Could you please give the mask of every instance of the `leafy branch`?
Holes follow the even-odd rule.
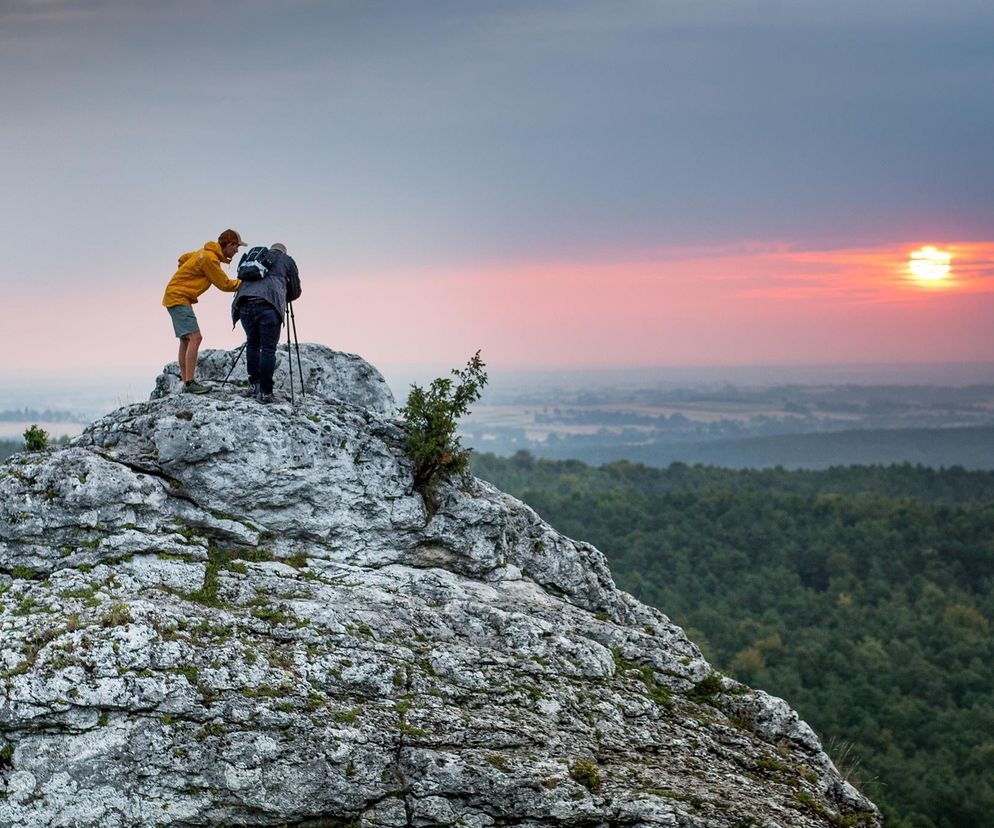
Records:
[[[435,378],[427,390],[413,383],[408,398],[401,411],[407,430],[406,450],[414,464],[414,489],[421,493],[430,512],[436,508],[435,495],[439,484],[465,471],[469,463],[469,450],[463,448],[456,432],[459,418],[469,412],[469,406],[478,400],[488,379],[479,349],[463,369],[452,369],[455,380],[448,378]]]

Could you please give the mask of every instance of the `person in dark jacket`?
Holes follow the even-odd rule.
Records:
[[[275,243],[270,246],[266,275],[261,279],[241,282],[232,304],[233,325],[240,320],[246,335],[246,351],[247,369],[253,395],[262,403],[273,402],[273,377],[276,361],[276,353],[287,303],[294,301],[301,295],[299,275],[295,261],[288,254],[284,244]]]

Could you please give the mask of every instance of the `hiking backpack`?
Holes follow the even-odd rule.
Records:
[[[257,281],[265,278],[273,262],[272,251],[266,246],[256,246],[248,250],[240,259],[237,270],[237,277],[243,281]]]

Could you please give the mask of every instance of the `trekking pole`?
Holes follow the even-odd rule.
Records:
[[[298,371],[300,382],[301,396],[305,396],[304,381],[302,373],[302,368],[299,351],[299,342],[295,322],[295,318],[292,303],[288,301],[288,310],[293,332],[293,336],[297,359]]]
[[[247,344],[247,339],[245,343],[244,341],[236,354],[235,360],[221,384],[222,388],[227,382],[236,367]]]
[[[289,365],[290,392],[291,394],[291,405],[294,406],[294,393],[293,368],[293,361],[291,348],[290,331],[290,325],[287,325],[287,349]],[[289,314],[289,303],[287,303],[287,314]]]

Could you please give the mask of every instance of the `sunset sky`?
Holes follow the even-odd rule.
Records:
[[[0,383],[64,376],[106,385],[156,374],[177,348],[160,296],[179,256],[233,226],[251,243],[285,242],[300,267],[304,295],[296,305],[299,338],[360,354],[383,369],[460,365],[479,347],[492,368],[994,361],[994,5],[987,1],[575,0],[401,0],[168,2],[0,0],[0,224],[5,242],[0,271],[6,308]],[[230,296],[211,289],[196,306],[207,347],[237,347],[228,316]],[[927,245],[945,254],[949,268],[913,278],[908,257]]]

